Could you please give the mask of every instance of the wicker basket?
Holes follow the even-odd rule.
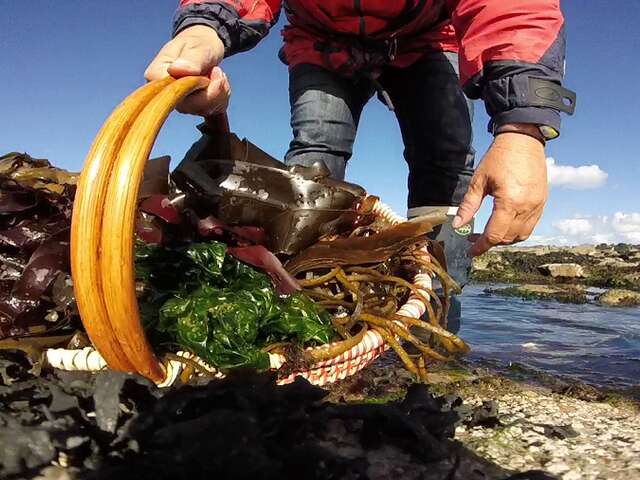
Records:
[[[112,113],[96,137],[86,160],[77,188],[73,212],[71,236],[71,260],[75,294],[82,322],[95,348],[75,351],[53,350],[47,352],[48,363],[59,368],[81,370],[95,370],[107,367],[121,371],[138,373],[161,385],[172,384],[179,372],[179,362],[161,362],[152,350],[141,325],[136,297],[133,249],[138,192],[146,163],[160,128],[177,103],[187,95],[208,85],[208,79],[201,77],[187,77],[176,80],[168,78],[145,85],[126,98]],[[291,382],[298,374],[304,376],[312,383],[320,385],[342,379],[362,369],[389,347],[376,331],[368,331],[359,344],[335,358],[318,363],[306,371],[293,373],[281,379],[281,383]],[[398,312],[418,319],[426,310],[423,301],[414,295]],[[377,204],[373,211],[393,224],[405,221],[382,204]],[[429,275],[418,275],[414,282],[418,288],[432,286]],[[271,367],[276,370],[283,366],[285,358],[278,354],[271,354]]]

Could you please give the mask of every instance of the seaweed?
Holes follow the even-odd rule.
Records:
[[[280,297],[279,293],[294,293],[300,288],[275,256],[263,246],[266,238],[264,229],[251,226],[227,225],[206,212],[202,218],[193,210],[184,207],[184,194],[176,190],[169,177],[169,158],[165,157],[148,162],[141,187],[137,226],[136,267],[140,311],[144,327],[153,343],[168,342],[189,349],[222,369],[240,366],[261,369],[269,368],[269,356],[260,349],[269,343],[292,341],[302,346],[311,343],[327,343],[333,332],[328,314],[319,310],[312,301],[297,293],[288,297]],[[69,264],[69,230],[77,175],[54,167],[46,160],[33,158],[26,154],[11,153],[0,157],[0,339],[50,333],[77,321]],[[268,272],[268,276],[252,267]]]
[[[38,334],[56,330],[67,325],[75,314],[75,307],[69,297],[69,230],[76,175],[51,166],[47,160],[33,158],[26,154],[12,153],[0,157],[0,338]]]
[[[239,261],[227,254],[227,247],[223,242],[211,241],[175,247],[149,245],[139,242],[136,248],[136,267],[138,279],[146,285],[140,302],[147,329],[164,334],[165,340],[191,351],[218,368],[225,369],[241,367],[265,370],[269,368],[269,357],[263,347],[278,342],[292,342],[300,346],[327,343],[333,335],[330,316],[318,308],[313,301],[299,292],[281,298],[275,291],[269,276]]]

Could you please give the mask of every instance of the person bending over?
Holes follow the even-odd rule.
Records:
[[[284,43],[279,56],[289,69],[292,139],[284,162],[308,166],[322,160],[336,178],[343,179],[364,105],[376,94],[394,112],[400,127],[408,170],[408,218],[414,218],[445,211],[450,221],[434,232],[434,238],[444,242],[450,273],[462,285],[466,284],[472,257],[494,246],[509,244],[527,239],[540,219],[547,196],[545,142],[560,135],[560,111],[572,113],[576,95],[560,86],[564,75],[565,40],[563,30],[564,19],[557,0],[330,0],[181,0],[174,19],[173,38],[160,51],[144,73],[149,82],[166,76],[206,75],[212,80],[207,90],[189,95],[177,108],[181,112],[208,116],[226,110],[231,86],[219,66],[224,58],[250,49],[265,37],[284,9],[288,22],[282,32]],[[469,99],[482,99],[491,118],[488,129],[495,137],[475,172],[472,127],[473,105]],[[473,231],[473,218],[485,196],[493,196],[493,211],[481,235],[471,244],[467,236]],[[454,300],[450,322],[454,325],[460,312]]]

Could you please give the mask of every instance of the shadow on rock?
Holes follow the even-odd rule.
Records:
[[[275,386],[274,376],[245,373],[201,386],[184,386],[163,392],[139,377],[113,372],[92,375],[57,372],[38,378],[28,375],[14,356],[4,356],[5,379],[13,378],[0,387],[0,474],[1,478],[94,479],[170,479],[191,478],[273,479],[292,478],[323,479],[420,479],[431,480],[550,479],[541,472],[513,474],[479,457],[453,439],[456,423],[468,420],[469,412],[460,409],[461,402],[433,395],[425,385],[411,385],[404,400],[381,404],[330,403],[325,400],[328,392],[301,379],[287,386]]]

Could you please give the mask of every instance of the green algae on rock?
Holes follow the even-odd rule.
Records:
[[[520,298],[526,300],[554,300],[563,303],[583,304],[588,302],[584,287],[573,285],[566,285],[556,286],[546,285],[526,284],[524,285],[514,286],[499,288],[489,288],[485,289],[485,293],[502,296]]]
[[[634,291],[622,289],[609,289],[598,297],[598,300],[601,304],[609,306],[636,306],[640,305],[640,293]]]
[[[471,279],[476,282],[535,284],[563,284],[567,282],[601,288],[622,288],[640,292],[640,246],[621,244],[619,245],[609,245],[573,247],[504,247],[496,248],[474,259]],[[543,274],[547,269],[541,267],[549,264],[574,264],[581,269],[574,268],[574,272],[581,273],[568,280],[565,276],[555,277]]]

